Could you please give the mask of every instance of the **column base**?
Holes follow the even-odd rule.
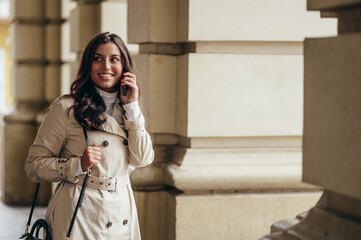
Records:
[[[28,154],[29,148],[33,142],[37,131],[37,124],[36,120],[37,116],[37,111],[31,111],[17,108],[17,111],[5,118],[5,126],[3,129],[3,139],[1,140],[4,144],[4,154],[1,158],[1,199],[5,204],[14,205],[28,205],[32,203],[36,184],[30,181],[24,170],[24,164]],[[41,186],[36,204],[46,205],[50,199],[51,195],[51,184],[44,182]]]
[[[269,231],[270,224],[281,217],[294,216],[298,212],[308,210],[317,200],[320,196],[320,192],[269,193],[223,193],[213,194],[209,193],[197,194],[189,194],[178,191],[172,189],[167,191],[150,192],[142,191],[134,191],[138,209],[142,239],[175,240],[202,239],[214,240],[223,239],[231,240],[248,239],[256,239]]]
[[[283,231],[274,232],[259,239],[262,240],[319,240],[323,239],[325,240],[329,239],[336,240],[356,240],[360,239],[361,233],[361,200],[355,199],[342,195],[333,192],[325,191],[316,206],[312,208],[304,219]],[[285,220],[283,220],[274,224],[278,224]],[[286,226],[288,224],[282,224]]]

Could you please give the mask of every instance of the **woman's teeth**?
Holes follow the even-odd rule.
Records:
[[[99,74],[99,76],[104,77],[111,77],[113,75],[111,74]]]

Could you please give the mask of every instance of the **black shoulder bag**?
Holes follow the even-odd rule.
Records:
[[[45,236],[45,240],[52,240],[51,232],[50,231],[47,222],[43,219],[38,219],[33,225],[29,233],[29,229],[33,212],[35,204],[39,189],[40,183],[37,183],[37,184],[30,212],[25,232],[19,239],[32,240],[42,240],[39,236],[40,229],[43,228],[43,232]],[[91,173],[89,168],[88,172],[85,177],[76,207],[74,211],[72,219],[70,224],[68,230],[66,237],[67,240],[70,239],[70,235],[72,230],[79,207],[81,207],[84,195],[85,190],[87,185],[88,178]],[[83,126],[83,130],[87,146],[90,146],[86,130]]]

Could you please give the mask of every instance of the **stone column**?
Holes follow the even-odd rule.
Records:
[[[2,159],[2,178],[1,182],[2,186],[2,201],[8,204],[25,204],[31,202],[35,184],[31,183],[23,169],[23,166],[28,153],[28,150],[34,139],[37,129],[37,125],[36,118],[39,111],[43,108],[46,103],[45,98],[45,72],[46,66],[45,43],[45,28],[46,24],[44,0],[14,0],[11,2],[12,12],[12,23],[10,29],[11,53],[11,58],[13,59],[12,78],[12,86],[15,105],[15,111],[11,114],[5,117],[4,140],[4,159]],[[50,196],[49,191],[51,185],[44,183],[40,192],[39,201],[46,204]]]
[[[92,37],[99,33],[107,31],[118,35],[127,43],[127,0],[111,0],[107,1],[101,0],[77,0],[77,7],[72,11],[70,16],[71,30],[71,50],[78,55],[78,61],[80,60],[83,50]],[[138,52],[138,46],[135,44],[127,44],[131,53],[135,53]],[[75,76],[79,63],[77,62],[72,65],[72,74]]]
[[[361,233],[361,166],[360,157],[361,129],[360,125],[361,111],[360,76],[361,52],[360,48],[361,32],[361,13],[360,0],[343,1],[307,0],[307,9],[321,11],[321,15],[338,17],[338,37],[310,39],[305,40],[304,93],[304,123],[303,160],[303,181],[324,187],[324,193],[316,206],[311,209],[306,217],[295,225],[283,231],[277,232],[261,239],[296,239],[309,240],[330,239],[341,240],[346,239],[353,240],[360,239]]]
[[[128,3],[129,42],[140,44],[140,53],[136,58],[143,99],[143,110],[153,137],[156,154],[155,163],[148,167],[136,169],[131,176],[136,196],[143,239],[168,239],[255,239],[267,233],[272,222],[281,216],[292,217],[297,213],[308,210],[320,196],[319,188],[301,182],[301,168],[303,80],[303,40],[305,36],[335,34],[336,21],[321,20],[318,13],[306,12],[305,1],[243,1],[231,0],[224,2],[193,0],[176,1],[156,0],[133,0]]]
[[[38,126],[48,105],[62,93],[62,82],[69,82],[70,77],[69,68],[67,62],[75,60],[75,54],[70,54],[70,29],[66,19],[69,14],[71,7],[76,5],[68,0],[12,0],[11,48],[14,65],[12,71],[12,87],[16,105],[15,112],[5,118],[6,123],[4,137],[5,141],[5,156],[3,160],[2,175],[2,200],[9,204],[28,204],[32,201],[34,186],[28,179],[23,169],[23,165],[28,153],[29,148],[35,137]],[[46,204],[51,195],[51,186],[47,183],[42,183],[39,199],[41,203]]]
[[[46,0],[46,13],[47,23],[45,31],[46,37],[46,55],[47,63],[45,74],[45,97],[48,102],[51,102],[62,94],[69,93],[69,87],[74,77],[71,72],[71,64],[76,61],[76,53],[71,52],[70,45],[71,40],[70,31],[70,20],[69,22],[70,13],[76,6],[76,2],[69,0]]]

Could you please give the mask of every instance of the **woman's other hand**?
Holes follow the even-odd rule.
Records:
[[[120,85],[121,87],[120,92],[121,100],[123,104],[127,104],[133,102],[138,101],[139,95],[139,90],[138,86],[136,82],[136,76],[133,74],[129,72],[123,72],[123,77],[120,82],[121,83]],[[124,97],[123,93],[123,86],[128,86],[128,88]]]
[[[93,144],[92,146],[88,146],[85,150],[81,159],[81,165],[82,169],[84,172],[86,171],[94,165],[97,165],[101,159],[101,147],[102,146]]]

